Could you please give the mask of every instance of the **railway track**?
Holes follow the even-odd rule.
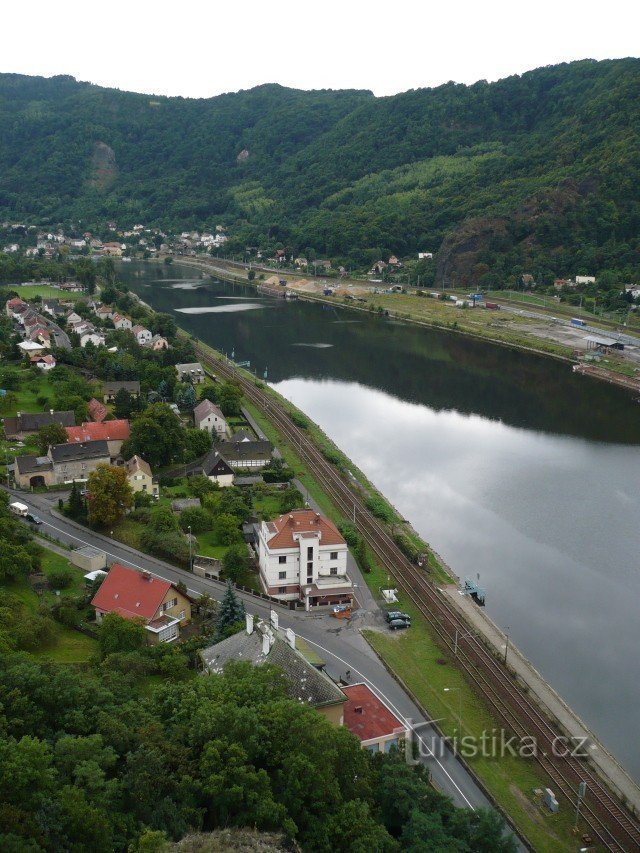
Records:
[[[310,472],[347,518],[352,519],[382,564],[425,617],[443,647],[453,652],[457,632],[457,663],[499,721],[517,738],[536,745],[533,757],[548,776],[554,792],[574,807],[579,782],[587,782],[587,793],[581,805],[582,819],[594,839],[610,851],[640,851],[640,824],[622,805],[585,759],[574,755],[574,744],[544,715],[536,704],[514,681],[509,671],[477,636],[468,632],[469,626],[458,613],[449,606],[433,584],[418,567],[407,560],[383,526],[365,506],[359,493],[324,457],[304,431],[294,424],[285,408],[233,367],[211,356],[196,346],[199,358],[214,373],[239,383],[245,396],[266,414],[284,437],[291,441]]]

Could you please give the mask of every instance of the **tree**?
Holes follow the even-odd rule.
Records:
[[[77,519],[85,515],[87,507],[84,499],[79,485],[74,479],[66,509],[67,515],[73,519]]]
[[[181,512],[179,523],[181,528],[185,533],[190,527],[193,534],[202,533],[213,528],[213,520],[210,514],[204,509],[200,507],[188,507]]]
[[[202,456],[208,452],[212,445],[212,439],[211,435],[207,430],[195,429],[187,429],[184,434],[185,442],[185,452],[184,461],[189,462]]]
[[[121,521],[125,514],[134,504],[134,498],[132,489],[127,479],[127,473],[125,469],[102,464],[89,474],[87,485],[87,495],[88,517],[90,524],[97,526],[111,526]]]
[[[233,383],[229,382],[224,382],[221,386],[218,392],[218,403],[222,411],[225,416],[241,416],[242,393],[239,387]]]
[[[116,613],[107,613],[103,617],[98,633],[98,640],[101,654],[103,658],[110,654],[137,651],[146,646],[146,632],[143,619],[125,619]]]
[[[129,419],[133,412],[137,410],[137,399],[124,388],[120,388],[117,392],[114,399],[114,413],[117,418],[124,419]]]
[[[65,429],[60,423],[52,423],[42,427],[38,431],[38,449],[41,456],[46,455],[50,445],[64,444],[69,440]]]
[[[228,579],[226,590],[220,605],[216,622],[216,632],[217,636],[221,636],[236,626],[244,620],[245,614],[245,609],[243,604],[238,598],[235,592],[231,581]]]
[[[240,543],[229,546],[222,559],[222,564],[224,572],[226,578],[237,584],[243,581],[249,569],[249,560],[246,545]]]
[[[228,513],[222,513],[216,518],[215,525],[215,529],[217,541],[222,545],[230,545],[236,542],[240,539],[239,527],[240,523],[239,519],[235,516]]]
[[[180,421],[168,406],[163,403],[153,403],[139,416],[132,422],[130,438],[123,446],[122,452],[125,459],[137,454],[148,462],[152,468],[182,460],[185,444],[184,432]]]

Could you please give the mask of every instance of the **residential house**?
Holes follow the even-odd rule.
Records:
[[[576,285],[592,284],[596,284],[596,276],[585,276],[575,275],[575,281]]]
[[[561,279],[559,278],[554,280],[554,289],[559,290],[563,288],[568,288],[573,289],[577,286],[576,283],[569,279]]]
[[[31,366],[35,366],[44,371],[48,371],[56,367],[56,360],[53,355],[48,354],[46,355],[31,355],[30,360]]]
[[[16,417],[8,417],[4,419],[5,437],[10,440],[22,440],[31,435],[35,435],[41,427],[48,426],[53,423],[57,423],[64,427],[75,425],[75,415],[73,411],[57,411],[51,410],[45,413],[17,413]]]
[[[74,311],[70,311],[66,316],[66,323],[69,328],[75,331],[75,327],[84,322],[86,322],[81,316]]]
[[[116,395],[119,390],[125,390],[134,397],[139,397],[140,393],[140,381],[111,381],[103,383],[103,403],[113,403]]]
[[[418,259],[420,260],[433,259],[433,253],[429,252],[419,252],[418,255]]]
[[[223,414],[219,407],[207,399],[203,399],[193,410],[194,426],[198,429],[207,430],[210,434],[222,437],[227,433],[227,424]]]
[[[139,345],[144,346],[150,343],[153,337],[152,332],[144,327],[136,323],[131,329],[132,334],[135,336],[136,340]]]
[[[199,362],[194,363],[176,364],[175,367],[178,377],[178,381],[185,382],[190,382],[193,384],[200,384],[204,382],[205,378],[204,370]]]
[[[388,260],[388,264],[391,266],[398,266],[400,263],[398,258],[394,255],[392,255]]]
[[[231,440],[220,442],[215,448],[231,468],[236,469],[254,468],[258,469],[268,466],[272,460],[273,446],[268,440],[250,440],[238,442]]]
[[[82,443],[98,441],[107,441],[110,456],[113,461],[119,456],[122,445],[130,436],[129,420],[124,419],[105,421],[101,423],[85,422],[80,426],[65,427],[69,443]]]
[[[23,355],[28,356],[39,354],[43,354],[46,348],[42,343],[37,343],[29,340],[20,342],[17,346],[21,351]]]
[[[110,465],[110,456],[107,441],[90,441],[82,443],[68,443],[50,446],[46,455],[39,457],[31,455],[20,456],[15,459],[14,475],[17,485],[26,489],[33,487],[59,485],[70,483],[75,480],[86,481],[90,473],[100,464]]]
[[[112,315],[112,320],[116,329],[122,329],[131,330],[133,325],[131,320],[126,316],[119,313],[116,313]]]
[[[372,267],[369,274],[380,274],[386,269],[387,265],[383,260],[378,260]]]
[[[133,457],[125,462],[125,466],[127,473],[127,479],[134,493],[141,492],[151,495],[156,498],[159,497],[159,487],[157,481],[154,481],[151,469],[148,463],[135,454]]]
[[[245,660],[254,666],[271,665],[279,668],[285,691],[289,698],[315,709],[338,727],[343,721],[343,710],[346,700],[342,691],[323,671],[312,664],[297,647],[297,638],[291,629],[281,632],[277,626],[277,618],[269,625],[259,621],[254,626],[254,617],[247,614],[245,630],[199,652],[205,674],[217,675],[222,673],[226,664],[230,661]]]
[[[206,476],[213,482],[222,487],[232,486],[234,482],[234,473],[232,469],[222,457],[216,449],[212,448],[207,454],[202,461],[197,462],[190,465],[187,470],[187,476],[202,475]]]
[[[348,548],[346,542],[333,522],[312,510],[298,510],[271,521],[263,521],[258,532],[258,551],[260,580],[265,593],[286,601],[298,601],[303,602],[306,610],[318,607],[340,604],[351,604],[353,600],[353,588],[347,573]]]
[[[127,247],[123,244],[115,242],[107,242],[103,244],[102,251],[103,255],[119,257],[122,257],[123,249]]]
[[[74,293],[82,292],[83,288],[79,282],[66,282],[54,286],[63,292]]]
[[[152,350],[157,351],[169,348],[169,344],[168,340],[164,337],[158,334],[157,334],[152,337],[150,344]]]
[[[105,335],[94,330],[85,332],[80,337],[80,345],[83,349],[88,343],[92,343],[95,347],[107,345]]]
[[[377,695],[362,682],[341,688],[347,700],[343,708],[344,726],[361,741],[362,748],[374,752],[390,752],[392,748],[401,749],[408,734],[408,729]]]
[[[99,423],[103,422],[107,414],[107,408],[103,403],[94,398],[93,398],[86,404],[91,418],[94,422]]]
[[[104,321],[112,317],[112,311],[110,307],[103,304],[99,304],[94,307],[94,312],[100,320]]]
[[[64,308],[57,299],[48,299],[43,301],[42,306],[43,311],[49,314],[55,318],[61,318],[65,316],[65,310]]]
[[[21,317],[21,312],[25,311],[29,307],[26,302],[18,297],[15,297],[8,300],[5,304],[5,312],[7,316],[13,319],[17,320]]]
[[[175,641],[179,637],[180,627],[184,627],[191,620],[191,605],[189,599],[181,593],[169,582],[153,576],[147,572],[140,572],[114,563],[91,603],[95,609],[96,619],[99,625],[106,614],[115,613],[126,619],[140,619],[148,633],[146,638],[150,644]]]

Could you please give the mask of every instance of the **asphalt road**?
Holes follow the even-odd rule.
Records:
[[[348,620],[336,620],[328,614],[310,615],[278,607],[279,626],[289,627],[313,647],[326,663],[326,670],[332,677],[353,683],[365,682],[412,731],[423,762],[429,769],[434,784],[458,806],[469,808],[491,808],[491,804],[468,772],[410,697],[388,672],[361,635],[360,628],[367,627],[387,630],[383,614],[376,605],[376,610],[359,610]],[[174,583],[184,581],[190,594],[197,596],[204,592],[219,600],[224,589],[223,583],[205,579],[166,563],[58,516],[57,507],[58,495],[29,494],[9,489],[13,498],[28,505],[30,511],[41,518],[42,524],[36,529],[75,549],[90,545],[105,551],[108,563],[116,562],[138,569],[143,569]],[[249,612],[268,618],[271,605],[257,598],[239,593]]]

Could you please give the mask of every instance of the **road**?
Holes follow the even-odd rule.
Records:
[[[283,608],[278,611],[280,626],[291,628],[317,651],[327,664],[327,671],[333,678],[366,683],[413,732],[426,766],[436,787],[451,798],[457,806],[474,809],[493,807],[466,769],[458,760],[427,718],[386,669],[361,635],[360,629],[364,627],[386,630],[384,616],[377,606],[375,610],[365,609],[356,612],[350,620],[335,620],[329,615],[308,615]],[[205,593],[218,600],[225,588],[223,583],[201,578],[83,527],[70,520],[58,517],[57,508],[58,494],[31,494],[9,489],[10,496],[28,505],[30,511],[42,519],[40,530],[64,544],[77,548],[90,545],[106,551],[108,563],[116,562],[138,569],[144,569],[159,577],[175,583],[181,581],[186,584],[189,594],[196,596]],[[270,604],[239,592],[249,612],[268,618]],[[518,841],[520,850],[527,850],[526,846]]]

